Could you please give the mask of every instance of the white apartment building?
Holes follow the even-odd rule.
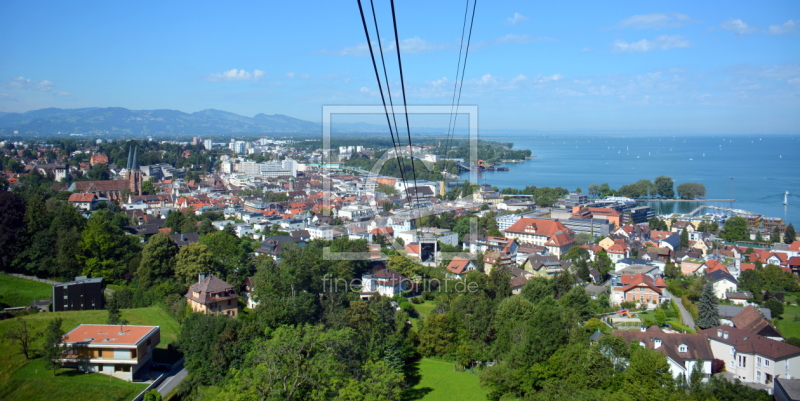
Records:
[[[781,341],[778,341],[730,326],[723,325],[701,331],[708,339],[715,358],[725,361],[726,370],[743,382],[759,383],[773,388],[776,377],[793,379],[800,377],[800,348]]]

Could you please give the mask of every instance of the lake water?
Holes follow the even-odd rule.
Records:
[[[508,187],[521,189],[527,186],[559,186],[572,190],[579,187],[586,193],[589,185],[607,183],[615,189],[642,179],[654,180],[659,175],[672,176],[676,188],[680,183],[697,182],[705,185],[708,199],[736,199],[736,202],[708,202],[704,204],[742,209],[774,217],[779,217],[790,223],[800,224],[800,136],[778,135],[748,136],[592,136],[574,135],[557,137],[484,135],[481,139],[513,142],[516,149],[530,149],[536,157],[526,162],[505,164],[511,171],[482,172],[478,181],[502,188]],[[661,213],[690,211],[701,204],[696,202],[661,202],[653,205]],[[785,190],[790,192],[788,206],[783,205]],[[467,180],[468,172],[461,175]]]

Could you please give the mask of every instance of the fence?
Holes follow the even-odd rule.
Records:
[[[150,391],[152,389],[157,388],[157,387],[165,378],[166,374],[161,373],[158,378],[151,383],[148,387],[138,394],[133,400],[134,401],[142,401],[146,392]]]

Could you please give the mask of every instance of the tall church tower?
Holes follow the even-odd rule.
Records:
[[[138,154],[138,147],[134,149],[130,147],[129,152],[126,177],[128,183],[128,188],[132,195],[142,195],[142,173],[139,169]],[[133,152],[131,157],[131,151]]]

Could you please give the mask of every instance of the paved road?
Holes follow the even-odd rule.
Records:
[[[681,299],[675,296],[668,291],[665,290],[665,292],[672,302],[676,303],[680,310],[682,318],[682,323],[692,329],[695,329],[695,323],[692,316],[684,307],[681,301]]]
[[[181,361],[176,365],[164,380],[157,388],[162,397],[165,396],[181,383],[182,380],[187,376],[188,372]]]

